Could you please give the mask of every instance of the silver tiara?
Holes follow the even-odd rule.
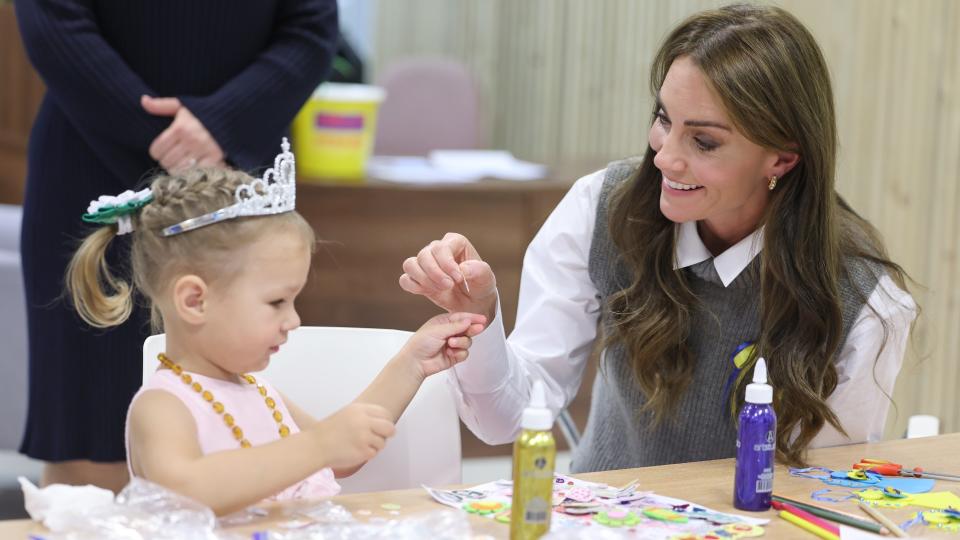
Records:
[[[295,210],[296,191],[295,186],[295,160],[288,141],[285,136],[281,144],[282,152],[275,157],[273,167],[265,171],[262,177],[249,183],[238,186],[235,191],[235,203],[210,213],[189,219],[163,229],[162,234],[166,237],[183,233],[215,223],[239,217],[272,215]]]

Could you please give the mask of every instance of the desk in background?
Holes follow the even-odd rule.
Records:
[[[490,264],[497,276],[506,330],[510,331],[515,320],[521,265],[525,249],[546,218],[577,178],[596,168],[558,168],[545,180],[522,182],[486,180],[475,183],[422,185],[385,182],[372,179],[360,184],[324,184],[302,179],[298,185],[297,208],[314,227],[322,242],[314,260],[310,282],[298,300],[298,308],[304,325],[383,327],[414,331],[439,310],[427,300],[402,291],[398,284],[403,261],[448,232],[458,232],[470,239],[484,260]]]
[[[638,478],[641,490],[651,490],[659,494],[683,499],[724,512],[744,513],[733,509],[732,502],[734,460],[721,460],[574,475],[583,479],[618,486]],[[960,472],[960,461],[957,457],[960,446],[960,433],[935,437],[836,447],[816,450],[809,454],[811,464],[837,469],[846,469],[863,457],[887,459],[911,466],[921,466],[933,471],[953,473]],[[371,515],[357,519],[366,520],[373,518],[400,519],[418,514],[448,508],[433,501],[423,489],[344,495],[331,499],[357,515],[358,510],[368,510]],[[774,493],[800,500],[807,501],[811,492],[826,486],[815,480],[790,477],[783,466],[778,466],[774,483]],[[763,538],[815,540],[814,536],[775,516],[773,511],[749,514],[771,519]],[[469,520],[475,535],[486,534],[496,538],[508,538],[509,526],[463,512],[463,518]],[[0,522],[0,538],[24,538],[29,534],[43,534],[43,528],[26,520]],[[276,508],[270,517],[259,523],[237,528],[236,532],[243,534],[270,528],[271,520],[281,515],[282,508]],[[951,538],[955,536],[922,527],[915,527],[909,531],[913,537]],[[884,513],[900,524],[919,508],[911,507],[906,509],[883,509]],[[867,518],[851,501],[837,504],[818,503]],[[935,491],[950,490],[960,494],[960,484],[937,481]],[[399,504],[401,508],[399,517],[380,507],[385,503]]]

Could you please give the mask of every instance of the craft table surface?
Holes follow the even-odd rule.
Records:
[[[638,478],[640,489],[690,501],[724,512],[736,512],[731,503],[734,468],[734,459],[582,474],[578,478],[620,486]],[[960,473],[960,432],[934,437],[845,446],[812,450],[809,456],[811,465],[822,466],[834,469],[848,469],[861,458],[867,457],[890,460],[908,466],[919,466],[935,472]],[[421,513],[447,508],[433,501],[423,489],[404,490],[343,495],[332,498],[334,502],[343,506],[361,520],[374,518],[399,519]],[[778,466],[774,482],[774,491],[783,496],[809,502],[811,492],[828,486],[818,481],[791,477],[783,466]],[[773,511],[749,514],[772,519],[764,537],[779,539],[814,539],[812,535],[775,516]],[[29,534],[43,535],[45,528],[28,520],[0,521],[0,539],[24,539]],[[469,519],[476,537],[508,538],[508,526],[463,512],[464,519]],[[263,521],[238,527],[235,531],[243,533],[271,529],[283,513],[284,507],[276,507]],[[910,530],[912,536],[951,538],[957,535],[917,526]],[[918,508],[910,507],[903,509],[881,509],[899,524]],[[865,517],[852,501],[840,503],[823,503],[819,504]],[[960,483],[937,481],[934,491],[948,490],[960,494]],[[400,504],[399,515],[392,515],[382,504]]]

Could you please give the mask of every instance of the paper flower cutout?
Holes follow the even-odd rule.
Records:
[[[463,505],[463,509],[470,513],[481,515],[486,515],[496,513],[506,509],[509,505],[503,502],[490,499],[485,499],[483,500],[476,500],[467,502]]]
[[[566,498],[579,502],[589,502],[595,498],[593,491],[585,487],[574,487],[567,491],[565,495]]]
[[[600,512],[593,516],[593,520],[603,525],[610,527],[627,527],[635,525],[641,522],[640,517],[634,512],[618,508]]]

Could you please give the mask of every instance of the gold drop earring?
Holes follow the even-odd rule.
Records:
[[[772,175],[769,182],[768,187],[770,191],[774,190],[777,184],[778,178],[776,175]]]

